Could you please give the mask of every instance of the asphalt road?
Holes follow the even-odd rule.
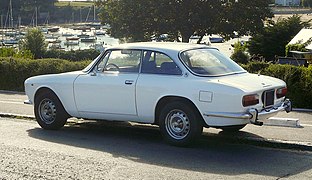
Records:
[[[218,137],[220,136],[225,137],[240,139],[250,139],[260,141],[274,140],[273,141],[308,145],[312,151],[312,113],[293,112],[289,113],[281,112],[275,117],[290,118],[294,118],[299,119],[302,126],[302,128],[281,127],[269,126],[265,126],[261,127],[252,125],[248,125],[240,132],[234,135],[230,134],[225,134],[221,131],[217,129],[211,128],[207,129],[207,128],[204,129],[204,133],[208,133]],[[23,101],[27,99],[26,95],[19,93],[9,93],[0,91],[0,113],[16,114],[21,115],[34,116],[33,110],[33,106],[23,104]]]
[[[49,131],[41,129],[35,121],[0,118],[0,179],[187,179],[289,179],[312,179],[312,153],[308,152],[291,151],[257,147],[247,145],[231,144],[213,141],[207,141],[209,135],[204,135],[200,143],[191,148],[181,148],[170,146],[164,143],[157,128],[153,127],[148,128],[126,123],[86,123],[70,124],[58,131]]]
[[[290,142],[311,145],[312,139],[312,114],[293,112],[289,114],[280,113],[278,117],[286,117],[299,118],[304,127],[300,128],[278,127],[260,127],[249,125],[237,134],[226,134],[219,130],[213,128],[205,129],[199,143],[190,148],[181,148],[170,146],[164,143],[157,127],[149,125],[142,125],[134,123],[116,122],[72,121],[59,131],[49,131],[41,129],[35,121],[0,117],[0,179],[139,179],[284,179],[312,179],[312,153],[307,151],[284,150],[272,148],[269,141],[286,143]],[[33,107],[22,103],[27,96],[17,93],[0,93],[0,113],[9,113],[33,116]],[[245,143],[250,137],[252,142],[265,142],[263,143]]]

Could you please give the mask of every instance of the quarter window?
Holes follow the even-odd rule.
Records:
[[[199,75],[210,76],[218,76],[237,73],[242,73],[247,72],[232,60],[229,58],[223,55],[217,50],[215,49],[202,48],[200,49],[193,49],[182,52],[180,55],[182,62],[193,72]]]
[[[183,73],[182,72],[173,60],[168,56],[162,53],[150,51],[144,51],[143,56],[142,68],[141,72],[143,73],[152,74],[157,74],[176,75],[180,75]]]

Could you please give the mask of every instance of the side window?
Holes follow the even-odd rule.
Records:
[[[143,73],[152,74],[159,74],[176,75],[180,75],[183,73],[182,72],[173,60],[168,56],[162,53],[158,52],[148,51],[144,51],[143,56],[142,68],[141,72]]]
[[[139,72],[139,67],[141,56],[141,51],[139,50],[112,50],[108,58],[107,62],[104,68],[104,72],[131,72],[131,73],[135,72]]]

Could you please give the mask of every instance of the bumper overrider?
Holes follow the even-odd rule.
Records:
[[[210,117],[230,118],[235,119],[245,119],[250,121],[250,123],[257,125],[263,125],[263,122],[262,122],[258,120],[263,120],[273,116],[275,114],[281,111],[286,111],[287,113],[291,111],[292,109],[291,101],[289,99],[285,99],[281,104],[268,108],[263,109],[260,111],[256,110],[258,109],[252,108],[248,109],[246,113],[241,114],[237,113],[227,113],[223,112],[211,113],[205,113],[204,115]]]

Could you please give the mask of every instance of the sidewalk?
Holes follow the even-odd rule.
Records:
[[[226,139],[227,141],[234,142],[258,145],[269,147],[275,147],[285,149],[292,149],[312,151],[312,113],[294,112],[287,113],[280,113],[275,117],[279,117],[298,118],[302,126],[302,127],[298,128],[290,127],[266,126],[267,125],[261,126],[256,126],[250,124],[237,133],[233,134],[229,134],[225,133],[220,130],[212,128],[206,129],[205,128],[204,133],[211,133],[215,137],[221,137]]]

